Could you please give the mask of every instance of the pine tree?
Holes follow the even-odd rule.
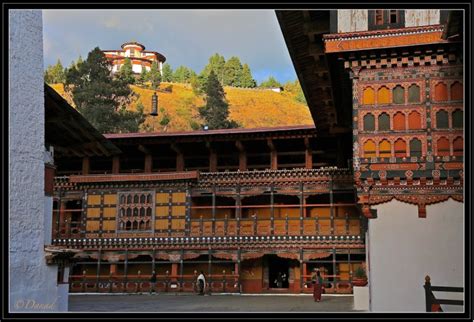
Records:
[[[234,56],[233,56],[225,63],[224,68],[224,85],[238,87],[240,87],[240,80],[242,76],[243,70],[243,68],[239,58]]]
[[[285,92],[288,92],[294,95],[294,99],[298,102],[305,104],[307,104],[306,99],[303,92],[300,84],[298,79],[294,80],[296,81],[289,81],[287,82],[283,85]]]
[[[123,80],[125,83],[130,84],[134,84],[135,82],[135,78],[134,76],[132,64],[130,58],[126,57],[128,58],[125,58],[124,63],[121,68],[119,72],[117,73],[117,77]]]
[[[229,113],[224,91],[222,86],[219,82],[215,74],[212,70],[208,76],[205,93],[206,95],[206,105],[199,110],[201,116],[205,121],[205,125],[207,125],[209,129],[222,129],[235,128],[240,125],[234,121],[228,119]]]
[[[252,88],[256,87],[256,82],[253,78],[250,69],[250,67],[246,64],[243,65],[242,74],[240,80],[240,87],[251,88]]]
[[[113,78],[111,72],[111,64],[100,49],[97,47],[88,54],[87,59],[76,68],[69,68],[66,77],[66,90],[72,94],[74,103],[78,109],[89,122],[101,133],[132,132],[138,131],[139,127],[144,121],[145,117],[142,112],[138,111],[137,112],[126,110],[126,107],[133,98],[133,94],[129,86],[122,80],[118,78]]]
[[[224,84],[224,74],[225,58],[217,53],[216,53],[210,57],[208,63],[204,68],[202,74],[205,78],[206,80],[212,70],[216,75],[218,79],[221,84]]]
[[[144,84],[148,81],[148,74],[149,74],[144,66],[143,65],[142,69],[139,79],[139,83],[143,85]]]
[[[186,67],[181,65],[175,71],[173,75],[173,78],[175,82],[182,83],[189,83],[191,78],[191,70]]]
[[[64,83],[65,81],[65,69],[61,63],[62,62],[58,59],[56,64],[53,66],[49,65],[44,74],[44,78],[45,82],[50,84],[57,83]]]
[[[151,68],[148,74],[148,79],[151,83],[153,89],[157,89],[159,86],[161,82],[162,77],[159,69],[158,64],[157,62],[153,62],[151,66]]]
[[[173,82],[173,71],[171,67],[168,63],[166,63],[163,65],[163,69],[162,71],[163,73],[162,78],[163,82]]]
[[[264,88],[272,88],[281,87],[281,84],[272,76],[270,76],[267,80],[263,81],[259,86],[259,87]]]

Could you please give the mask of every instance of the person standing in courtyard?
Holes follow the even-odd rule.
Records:
[[[322,287],[322,278],[319,270],[315,268],[313,271],[312,278],[311,278],[313,286],[313,297],[315,302],[317,302],[321,301]]]
[[[150,279],[150,294],[154,293],[155,291],[157,279],[156,273],[157,272],[153,271]]]
[[[205,281],[205,277],[203,273],[203,271],[201,271],[200,274],[197,279],[198,284],[199,288],[199,295],[204,295]]]
[[[281,272],[279,272],[276,280],[277,288],[282,288],[283,278],[283,276]]]

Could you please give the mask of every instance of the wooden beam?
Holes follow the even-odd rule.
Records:
[[[304,140],[305,146],[306,147],[305,152],[305,168],[308,169],[312,169],[313,165],[312,154],[312,148],[308,137],[307,136]]]
[[[236,144],[236,146],[240,153],[241,152],[245,152],[245,148],[242,142],[240,141],[236,141],[235,146]]]
[[[112,162],[112,173],[114,174],[118,174],[120,171],[120,160],[119,156],[114,156]]]
[[[153,163],[153,159],[151,154],[146,154],[145,157],[144,172],[147,173],[151,173],[152,171]]]
[[[271,161],[270,168],[273,170],[277,170],[278,168],[278,158],[276,149],[272,139],[268,138],[270,139],[267,139],[267,144],[270,149],[271,157]]]
[[[82,175],[88,175],[90,171],[90,160],[88,156],[84,156],[82,160]]]
[[[209,160],[209,171],[212,172],[217,172],[217,154],[214,149],[210,151]]]
[[[180,148],[174,143],[173,142],[170,146],[172,150],[176,152],[177,156],[176,157],[176,171],[184,171],[185,162],[184,161],[184,156]]]
[[[152,153],[150,149],[149,149],[145,146],[141,144],[138,146],[138,150],[146,154],[150,154],[151,155]]]
[[[240,141],[236,141],[235,145],[239,151],[239,171],[246,171],[247,169],[247,157],[245,148],[242,142]]]

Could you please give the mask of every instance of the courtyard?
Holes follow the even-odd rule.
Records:
[[[364,312],[353,310],[353,295],[323,295],[321,303],[314,303],[312,295],[210,295],[200,296],[192,294],[182,295],[167,294],[117,295],[81,295],[69,294],[69,312],[76,312],[198,312],[315,312]]]

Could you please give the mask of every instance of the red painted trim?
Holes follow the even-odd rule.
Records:
[[[304,126],[297,126],[275,127],[267,127],[247,129],[232,129],[210,130],[206,131],[202,130],[197,131],[175,132],[161,133],[163,132],[147,133],[119,133],[103,134],[107,139],[130,138],[157,137],[163,137],[186,136],[206,136],[224,134],[239,134],[273,132],[285,131],[298,130],[308,130],[315,129],[315,125],[308,125]]]
[[[184,172],[161,173],[149,174],[122,174],[100,175],[89,175],[83,176],[77,175],[73,175],[69,177],[70,182],[75,183],[84,183],[107,182],[112,182],[135,181],[156,181],[169,180],[198,179],[199,175],[198,171],[186,171]]]

